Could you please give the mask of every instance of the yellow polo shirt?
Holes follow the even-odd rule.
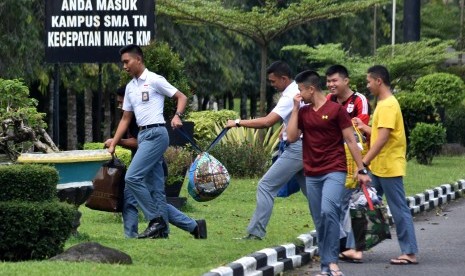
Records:
[[[370,142],[372,147],[377,138],[379,128],[386,128],[391,129],[390,135],[388,140],[378,155],[371,161],[370,168],[373,174],[380,177],[392,177],[405,176],[406,172],[406,148],[407,146],[403,119],[400,107],[398,101],[394,96],[390,96],[389,98],[379,101],[373,115],[372,129]]]

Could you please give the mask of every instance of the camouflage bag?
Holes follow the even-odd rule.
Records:
[[[356,206],[355,209],[350,209],[350,212],[352,228],[356,245],[356,250],[364,251],[369,249],[386,239],[391,239],[387,209],[381,202],[377,205],[374,205],[365,185],[361,185],[361,188],[366,198],[367,206]]]

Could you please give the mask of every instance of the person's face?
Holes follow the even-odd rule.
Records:
[[[381,79],[377,78],[374,78],[371,74],[367,74],[366,81],[367,79],[367,89],[375,96],[377,96],[379,93],[379,89],[381,85]]]
[[[118,109],[122,109],[124,98],[118,95],[116,96],[117,106]]]
[[[298,88],[300,92],[300,94],[304,103],[309,104],[307,103],[311,103],[311,98],[313,94],[313,86],[306,86],[306,85],[302,83],[298,83]]]
[[[327,88],[329,89],[329,92],[333,93],[336,95],[342,94],[348,87],[349,83],[349,79],[341,76],[339,73],[337,73],[327,76],[326,81]]]
[[[141,70],[141,64],[142,66],[141,58],[137,55],[130,53],[124,53],[121,57],[121,61],[123,65],[123,69],[132,77],[138,76]]]
[[[287,86],[287,80],[288,78],[284,76],[278,76],[273,73],[270,73],[268,76],[268,80],[271,86],[275,88],[278,92],[280,92],[284,91]]]

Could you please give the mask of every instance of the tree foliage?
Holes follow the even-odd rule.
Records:
[[[43,33],[43,25],[44,2],[36,0],[2,0],[0,3],[0,17],[3,21],[0,25],[0,76],[8,79],[21,78],[29,82],[35,81],[38,75],[41,78],[47,78],[43,71],[42,61],[44,56]]]
[[[380,46],[377,50],[375,56],[361,56],[346,50],[342,48],[341,44],[333,44],[317,45],[315,48],[307,45],[290,45],[282,48],[283,51],[290,51],[297,55],[303,56],[309,64],[309,67],[318,69],[322,74],[327,66],[334,64],[343,64],[349,69],[352,83],[360,90],[365,86],[366,70],[371,66],[375,64],[382,64],[388,67],[394,87],[399,84],[395,89],[413,90],[413,82],[419,77],[435,71],[450,55],[446,51],[447,47],[452,45],[454,41],[442,41],[438,39],[432,39],[416,42],[412,42],[400,44]]]
[[[225,5],[223,1],[185,0],[187,1],[167,0],[159,0],[159,13],[168,15],[183,23],[212,25],[220,28],[238,33],[249,38],[257,44],[261,50],[260,75],[260,114],[265,116],[266,86],[266,68],[268,53],[268,47],[271,41],[289,30],[306,23],[329,19],[355,13],[375,4],[386,2],[381,0],[349,0],[341,2],[337,2],[332,0],[312,0],[290,1],[287,5],[283,5],[283,1],[268,0],[260,1],[262,5],[254,6],[249,10],[244,10],[237,7]]]

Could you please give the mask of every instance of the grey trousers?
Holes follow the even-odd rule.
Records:
[[[247,229],[247,233],[263,238],[266,234],[266,228],[272,213],[275,198],[279,190],[295,175],[304,195],[306,195],[306,189],[305,178],[303,172],[302,147],[302,141],[298,139],[298,141],[288,145],[283,153],[269,169],[261,179],[258,184],[256,198],[257,203],[256,208]]]

